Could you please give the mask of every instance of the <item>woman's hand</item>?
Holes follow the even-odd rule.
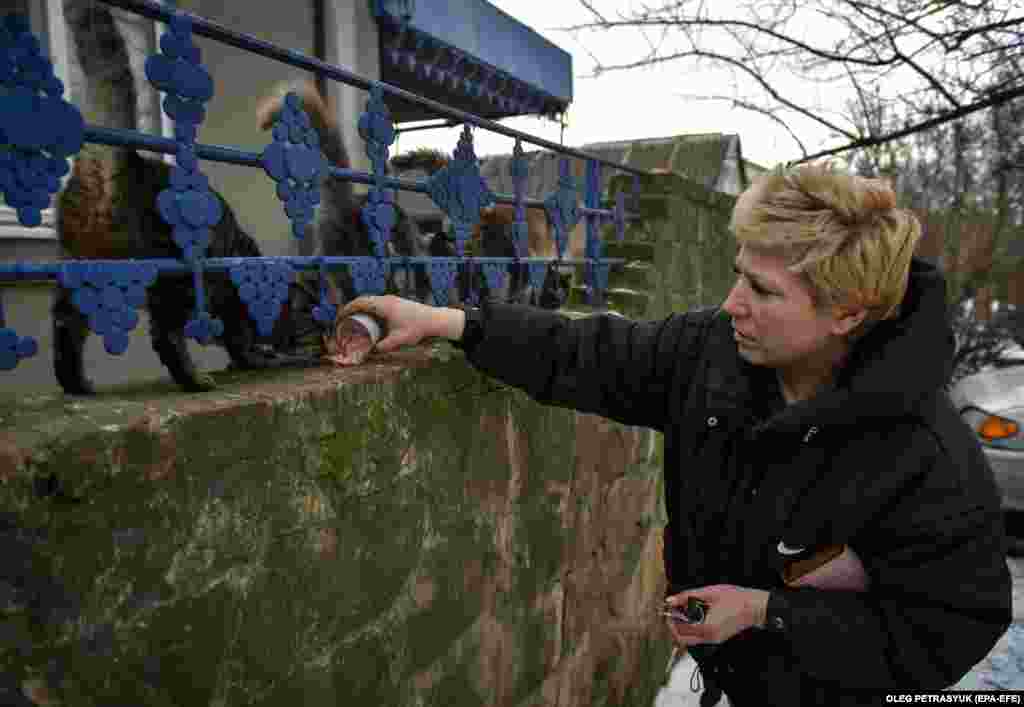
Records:
[[[667,620],[673,639],[680,648],[687,648],[692,645],[707,643],[717,644],[726,641],[746,629],[763,625],[768,597],[768,591],[728,585],[713,585],[682,592],[666,598],[666,605],[683,607],[689,598],[698,598],[707,604],[704,622],[693,624],[671,619]]]
[[[456,341],[461,338],[465,322],[464,312],[457,309],[434,307],[391,295],[381,296],[361,296],[348,303],[339,314],[339,318],[360,312],[372,315],[382,322],[387,335],[377,343],[375,350],[382,352],[392,351],[403,346],[414,345],[427,338],[441,337]]]

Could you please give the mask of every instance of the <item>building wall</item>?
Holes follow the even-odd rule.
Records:
[[[58,77],[67,83],[68,75],[68,60],[63,28],[62,0],[6,0],[4,12],[18,13],[28,17],[34,32],[50,55]],[[0,259],[10,257],[7,251],[18,247],[22,252],[29,251],[36,257],[49,258],[55,253],[52,210],[43,211],[43,225],[36,228],[24,228],[18,222],[14,210],[6,206],[2,194],[0,194]]]
[[[204,143],[237,147],[259,153],[273,140],[270,133],[259,130],[254,111],[259,100],[273,90],[277,82],[306,77],[303,72],[281,63],[206,38],[196,37],[195,41],[202,51],[202,60],[214,79],[215,95],[207,105],[207,117],[200,129],[198,140]],[[202,164],[202,171],[209,176],[212,187],[221,192],[232,206],[243,228],[255,238],[265,255],[283,255],[291,252],[290,223],[276,194],[275,182],[259,169],[228,164],[207,162]],[[309,55],[314,53],[313,5],[310,1],[286,3],[247,3],[234,0],[179,0],[178,8],[198,14],[234,30],[250,34],[262,40]]]
[[[361,76],[378,80],[380,76],[379,36],[376,22],[371,15],[370,3],[357,0],[324,0],[326,36],[326,54],[328,61]],[[359,118],[365,110],[368,95],[367,91],[335,81],[328,81],[328,96],[334,108],[345,136],[346,146],[354,168],[370,172],[371,166],[365,151],[365,144],[359,136],[357,128]],[[361,185],[355,185],[357,192],[366,188]]]

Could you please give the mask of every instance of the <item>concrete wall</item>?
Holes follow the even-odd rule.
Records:
[[[28,694],[46,694],[64,704],[229,705],[527,705],[650,704],[668,654],[655,609],[661,595],[658,447],[648,432],[535,404],[516,392],[494,386],[441,347],[385,357],[356,371],[294,371],[269,378],[220,376],[220,392],[188,397],[159,386],[120,388],[88,401],[38,395],[0,409],[0,548],[6,558],[28,558],[0,568],[0,589],[5,601],[5,640],[0,643],[0,679]]]

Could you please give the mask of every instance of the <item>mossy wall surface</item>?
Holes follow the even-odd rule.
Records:
[[[644,432],[536,403],[479,375],[445,345],[378,359],[358,371],[292,370],[254,379],[221,375],[219,391],[198,396],[148,388],[110,390],[91,400],[44,396],[9,403],[1,412],[3,460],[0,470],[0,619],[0,666],[6,686],[41,704],[91,705],[485,705],[649,703],[667,652],[653,608],[660,592],[656,487],[659,473]]]
[[[657,433],[535,403],[523,394],[482,376],[446,343],[371,358],[357,369],[318,368],[215,374],[219,390],[189,396],[169,382],[102,389],[95,398],[0,396],[0,672],[0,704],[82,707],[187,707],[383,705],[555,705],[650,705],[662,681],[670,646],[657,609],[664,591],[661,551],[662,442]],[[696,203],[687,185],[669,175],[644,189],[647,237],[619,246],[632,265],[624,274],[630,316],[663,316],[670,299],[690,289],[693,259],[659,257],[678,248],[685,235],[672,216]],[[711,204],[707,223],[720,226],[720,204]]]

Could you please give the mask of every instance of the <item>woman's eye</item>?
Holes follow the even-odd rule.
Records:
[[[768,291],[760,287],[754,280],[748,279],[751,288],[758,296],[765,296],[770,294]],[[742,277],[743,273],[734,266],[733,270],[736,275]]]

